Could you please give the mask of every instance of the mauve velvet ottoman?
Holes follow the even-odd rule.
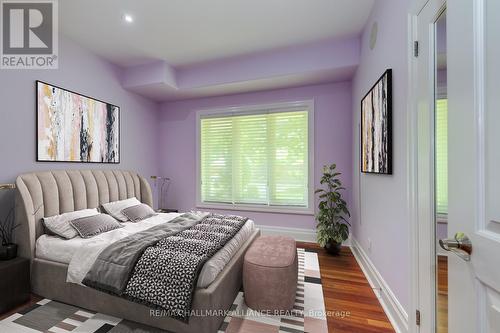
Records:
[[[298,266],[298,261],[295,240],[289,237],[279,236],[261,236],[256,240],[247,251],[244,258],[243,275],[243,281],[245,302],[250,308],[260,311],[270,311],[274,312],[291,310],[294,307],[297,284]]]

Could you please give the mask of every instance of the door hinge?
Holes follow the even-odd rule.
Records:
[[[420,311],[418,310],[416,310],[416,325],[419,326],[420,326],[421,319],[420,316]]]
[[[413,51],[414,55],[414,57],[418,57],[419,55],[419,43],[418,41],[414,41]]]

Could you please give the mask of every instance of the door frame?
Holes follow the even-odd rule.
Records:
[[[427,1],[416,3],[411,7],[408,16],[408,32],[407,53],[408,75],[407,130],[407,163],[408,173],[407,196],[409,226],[410,254],[410,307],[408,316],[409,320],[408,327],[411,333],[416,333],[420,331],[416,323],[416,311],[421,308],[419,300],[419,282],[418,275],[419,271],[418,258],[418,246],[419,242],[417,218],[417,185],[416,169],[417,154],[416,135],[417,127],[416,120],[417,98],[414,92],[417,85],[413,82],[417,77],[416,63],[413,51],[414,43],[417,39],[417,17],[419,12],[423,9]]]
[[[436,305],[435,301],[436,293],[436,245],[434,203],[434,195],[428,196],[426,200],[420,197],[419,193],[434,193],[435,189],[434,178],[434,151],[432,144],[426,147],[419,147],[418,143],[421,138],[421,132],[431,134],[431,143],[434,142],[434,135],[433,120],[419,124],[418,117],[418,59],[414,54],[414,42],[418,40],[418,16],[421,12],[430,2],[429,0],[422,0],[416,2],[410,9],[408,16],[408,101],[407,134],[408,190],[407,195],[409,216],[410,242],[410,297],[409,332],[415,333],[422,332],[435,332],[436,314]],[[424,155],[429,161],[425,178],[419,176],[419,159]],[[429,59],[434,56],[435,44],[435,36],[429,36]],[[430,99],[428,108],[433,113],[426,115],[434,117],[435,99]],[[440,15],[444,9],[442,7],[436,11],[436,18]],[[417,325],[417,311],[419,311],[420,325]],[[429,72],[435,72],[434,66],[429,66]],[[418,249],[431,249],[431,253],[422,251]],[[429,96],[435,92],[429,90]]]

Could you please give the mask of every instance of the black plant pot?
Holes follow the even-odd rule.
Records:
[[[324,246],[326,247],[324,247],[327,252],[332,255],[339,255],[341,250],[341,243],[338,243],[334,241],[331,241]]]
[[[8,244],[0,246],[0,260],[9,260],[13,259],[17,257],[17,248],[18,248],[17,244],[13,244],[11,243],[9,244]]]

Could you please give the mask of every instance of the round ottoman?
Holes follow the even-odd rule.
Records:
[[[262,236],[255,240],[246,253],[244,258],[243,275],[244,298],[247,305],[254,310],[263,311],[273,311],[273,312],[290,310],[294,307],[297,286],[298,262],[295,240],[289,237],[279,236]]]

